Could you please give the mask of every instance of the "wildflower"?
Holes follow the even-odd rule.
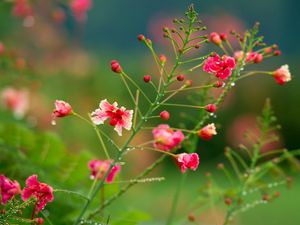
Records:
[[[205,110],[209,112],[213,113],[217,111],[217,108],[215,104],[209,104],[205,106]]]
[[[145,83],[149,83],[151,80],[151,76],[149,75],[145,75],[143,78],[143,79]]]
[[[27,112],[29,103],[28,102],[28,91],[24,89],[19,90],[11,87],[8,87],[4,89],[1,94],[2,103],[4,106],[6,108],[12,111],[17,118],[22,118],[25,114]]]
[[[232,74],[232,70],[234,69],[236,64],[234,58],[225,55],[220,58],[221,57],[217,54],[213,55],[215,56],[208,57],[208,58],[205,62],[203,68],[204,71],[209,73],[211,74],[215,74],[216,77],[224,80],[228,78]]]
[[[93,123],[97,124],[95,125],[103,124],[105,120],[110,119],[109,122],[110,125],[115,127],[114,130],[119,134],[117,135],[122,136],[122,128],[125,128],[126,130],[130,130],[132,126],[132,124],[133,110],[128,110],[127,111],[125,107],[118,108],[118,104],[119,103],[115,102],[111,104],[105,99],[100,102],[99,107],[98,109],[97,109],[91,114]]]
[[[122,72],[122,68],[119,63],[118,61],[114,60],[112,60],[111,63],[111,70],[116,73],[121,73]]]
[[[214,123],[210,123],[212,124],[209,124],[204,127],[200,130],[198,134],[200,138],[201,137],[204,140],[209,141],[207,140],[211,140],[214,135],[217,135],[216,128]]]
[[[184,134],[180,131],[175,131],[168,126],[170,125],[162,124],[155,128],[154,128],[152,132],[154,140],[154,147],[164,151],[168,151],[176,147],[181,144],[181,143],[184,139]]]
[[[54,199],[53,191],[52,187],[47,184],[43,183],[40,183],[37,179],[38,175],[33,175],[29,177],[28,177],[26,181],[26,183],[27,187],[24,188],[22,192],[22,197],[23,201],[27,201],[28,199],[32,197],[36,199],[35,212],[36,213],[40,212],[46,205],[48,202],[52,202]]]
[[[210,35],[209,41],[217,45],[220,45],[222,42],[222,40],[219,34],[215,32],[212,32]]]
[[[76,20],[79,22],[84,22],[86,19],[86,14],[88,10],[92,7],[92,0],[72,0],[70,4],[70,7],[74,15]]]
[[[12,181],[8,178],[3,175],[0,175],[0,196],[1,204],[5,205],[8,201],[16,195],[20,194],[21,192],[20,186],[18,182],[16,181]]]
[[[103,160],[105,161],[97,160],[92,160],[88,163],[88,167],[91,171],[91,178],[93,179],[97,179],[101,180],[108,170],[109,170],[111,163],[114,161],[110,160]],[[111,183],[114,179],[117,174],[121,169],[121,167],[119,164],[115,164],[117,165],[114,165],[106,178],[106,181],[107,183]]]
[[[160,118],[164,120],[169,120],[170,116],[170,113],[167,111],[162,111],[160,114]]]
[[[70,104],[61,100],[56,100],[55,103],[55,109],[53,111],[52,116],[53,120],[52,123],[55,124],[55,118],[68,116],[68,115],[72,114],[72,108]]]
[[[283,85],[287,82],[291,80],[291,75],[289,70],[289,66],[288,65],[284,65],[282,66],[278,69],[273,72],[273,75],[276,81],[279,85]]]
[[[176,156],[176,162],[178,166],[179,166],[182,173],[185,173],[187,169],[190,169],[195,171],[198,167],[199,163],[199,157],[197,153],[193,153],[189,154],[185,153],[181,153]]]

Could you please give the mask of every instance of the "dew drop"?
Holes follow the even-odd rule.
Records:
[[[56,121],[54,120],[52,120],[51,123],[51,125],[55,126],[56,125]]]
[[[235,83],[231,83],[231,86],[235,86]]]

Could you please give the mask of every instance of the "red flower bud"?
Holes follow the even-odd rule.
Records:
[[[145,41],[146,39],[144,35],[140,34],[141,35],[137,35],[139,36],[137,37],[139,41]]]
[[[265,54],[271,54],[273,50],[273,48],[271,47],[266,48],[264,50]]]
[[[230,198],[226,198],[224,201],[225,204],[229,206],[232,204],[232,199]]]
[[[220,81],[216,81],[213,85],[215,88],[219,88],[224,87],[225,83],[224,82],[219,80]]]
[[[116,73],[121,73],[122,71],[122,69],[119,63],[117,62],[119,61],[113,60],[111,62],[111,70]]]
[[[159,57],[160,62],[163,64],[165,64],[166,60],[167,62],[167,57],[163,54],[162,53]]]
[[[160,118],[164,120],[169,120],[170,116],[170,113],[167,111],[162,111],[160,114]]]
[[[151,76],[149,75],[145,75],[143,78],[144,82],[147,83],[151,81]]]
[[[183,81],[185,78],[186,77],[182,74],[180,74],[176,77],[178,81]]]
[[[221,40],[226,41],[227,39],[227,35],[224,33],[222,33],[218,36],[220,36]]]
[[[257,53],[254,59],[254,63],[259,63],[263,61],[263,55],[258,53],[258,55]]]
[[[274,52],[274,56],[278,56],[281,55],[281,51],[279,50],[275,50]]]
[[[217,108],[216,105],[213,104],[209,104],[205,106],[205,110],[212,113],[216,112]]]
[[[185,83],[186,86],[188,87],[192,86],[193,81],[191,80],[187,80]]]
[[[44,222],[43,218],[36,218],[35,221],[36,224],[44,224]]]
[[[212,32],[210,35],[209,41],[217,45],[220,45],[222,42],[222,40],[219,34],[215,32]]]

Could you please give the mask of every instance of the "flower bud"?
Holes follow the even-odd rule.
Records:
[[[176,79],[179,81],[183,81],[185,78],[186,77],[182,74],[178,74],[180,75],[177,75]]]
[[[113,60],[111,62],[111,70],[116,73],[121,73],[122,71],[122,69],[119,63],[117,62],[119,61]]]
[[[224,203],[229,206],[232,204],[232,199],[230,198],[225,198]]]
[[[222,42],[222,40],[219,34],[215,32],[212,32],[210,35],[209,41],[217,45],[220,45]]]
[[[258,55],[257,53],[254,59],[254,63],[261,63],[263,60],[263,55],[258,53]]]
[[[288,65],[284,65],[282,66],[278,69],[273,72],[273,75],[276,81],[279,85],[284,85],[285,83],[290,81],[291,80],[291,76]]]
[[[151,80],[151,76],[149,75],[145,75],[143,78],[143,79],[145,83],[149,83]]]
[[[35,220],[34,218],[35,224],[44,224],[44,222],[43,218],[36,218]]]
[[[224,82],[219,80],[220,81],[216,81],[213,85],[215,88],[219,88],[224,87],[225,83]]]
[[[205,106],[205,110],[212,113],[216,112],[217,108],[216,105],[213,104],[209,104]]]
[[[225,33],[222,33],[219,35],[222,41],[226,41],[227,39],[227,37]]]
[[[144,35],[140,34],[141,35],[138,35],[137,39],[140,41],[145,41],[146,39]]]
[[[166,63],[167,59],[167,57],[163,54],[162,53],[159,57],[159,59],[162,65],[163,64],[164,65]]]
[[[189,213],[188,218],[189,221],[192,222],[196,221],[196,218],[194,214],[193,213]]]
[[[193,82],[192,80],[187,80],[185,83],[186,87],[188,87],[192,86]]]
[[[271,54],[273,52],[273,48],[271,47],[267,47],[269,48],[265,48],[264,51],[265,54]]]
[[[164,120],[169,120],[170,116],[170,113],[167,111],[162,111],[160,114],[160,118]]]
[[[281,55],[281,51],[279,50],[275,50],[274,52],[274,56],[278,56]]]

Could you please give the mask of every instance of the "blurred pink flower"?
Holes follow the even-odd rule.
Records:
[[[92,0],[72,0],[70,4],[70,7],[74,15],[76,20],[79,22],[84,22],[86,20],[86,16],[87,12],[92,6]]]
[[[201,137],[204,140],[209,141],[207,140],[211,140],[214,135],[217,135],[216,128],[214,123],[212,123],[207,125],[201,129],[200,130],[198,134],[200,138]]]
[[[291,81],[291,76],[288,65],[284,65],[282,66],[278,69],[273,72],[273,75],[276,81],[279,85],[283,85],[287,82]]]
[[[162,124],[155,128],[154,128],[152,132],[154,140],[154,147],[164,151],[168,151],[176,147],[181,144],[181,143],[184,139],[185,138],[183,133],[180,131],[175,131],[168,126],[170,125]]]
[[[52,202],[54,199],[53,191],[52,187],[47,184],[43,183],[40,183],[37,179],[37,175],[33,175],[29,177],[28,177],[26,181],[26,183],[27,187],[24,188],[22,192],[22,197],[23,201],[27,201],[28,199],[32,197],[36,199],[37,201],[35,207],[35,213],[41,212],[48,202]]]
[[[14,16],[19,17],[24,17],[31,16],[33,12],[33,11],[30,5],[27,0],[15,0],[13,10],[12,12]]]
[[[214,54],[216,55],[207,58],[204,64],[203,69],[206,72],[211,74],[215,74],[216,77],[224,80],[231,76],[232,72],[232,71],[235,67],[236,63],[235,64],[235,59],[231,57],[225,55],[221,57],[217,54]]]
[[[28,91],[24,89],[19,90],[11,87],[8,87],[3,90],[2,91],[1,95],[2,103],[4,106],[6,108],[12,111],[14,114],[16,118],[21,118],[24,116],[28,109],[29,104],[28,95]]]
[[[109,122],[110,125],[115,127],[114,130],[119,134],[117,135],[122,136],[122,128],[129,130],[131,129],[132,125],[133,110],[128,110],[127,111],[125,107],[118,108],[118,104],[119,103],[115,102],[111,104],[105,99],[100,102],[99,107],[98,109],[97,109],[91,114],[93,123],[97,124],[95,125],[103,124],[105,120],[110,119]]]
[[[210,32],[209,41],[217,45],[220,45],[222,42],[222,40],[219,34],[215,32],[212,32],[211,34]]]
[[[18,182],[16,181],[12,181],[8,178],[3,175],[0,175],[0,194],[1,204],[5,205],[7,202],[8,201],[16,195],[20,194],[21,192],[20,186]]]
[[[256,138],[260,136],[260,131],[256,124],[257,124],[257,120],[255,116],[253,115],[244,115],[237,117],[229,127],[226,133],[227,133],[227,139],[229,143],[235,147],[237,147],[242,144],[248,148],[251,147]],[[280,149],[283,145],[281,141],[277,140],[273,140],[275,141],[270,142],[261,147],[261,152],[265,152],[276,149]],[[274,135],[280,136],[280,134],[279,133],[274,131],[267,135]],[[245,135],[247,133],[251,134],[248,139]]]
[[[199,163],[199,157],[197,153],[193,153],[189,154],[185,153],[181,153],[176,156],[176,162],[178,166],[179,166],[182,173],[185,173],[187,169],[190,169],[195,171],[198,167]]]
[[[113,161],[111,160],[103,160],[105,161],[97,160],[92,160],[88,163],[88,167],[91,171],[91,178],[93,179],[97,179],[101,180],[108,170],[110,166]],[[106,182],[109,183],[113,182],[114,179],[117,174],[121,169],[121,167],[119,164],[115,164],[117,165],[114,165],[106,178]]]

